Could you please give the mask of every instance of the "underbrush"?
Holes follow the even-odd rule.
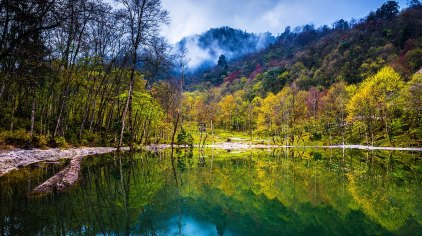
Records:
[[[59,148],[68,148],[69,145],[65,138],[61,137],[52,138],[45,135],[41,135],[37,134],[32,135],[24,129],[21,129],[13,131],[0,131],[0,147],[9,147],[26,148],[24,149],[31,148],[41,148],[41,149],[50,147]]]

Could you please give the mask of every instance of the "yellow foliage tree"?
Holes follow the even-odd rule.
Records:
[[[367,134],[369,134],[373,144],[374,138],[374,131],[380,127],[384,127],[386,135],[390,138],[389,133],[389,124],[391,121],[391,115],[393,111],[397,106],[399,93],[405,84],[399,74],[391,67],[388,66],[381,69],[378,73],[373,76],[369,77],[362,82],[357,91],[348,103],[347,108],[349,114],[348,121],[351,122],[363,120],[366,125]]]
[[[220,124],[226,128],[226,129],[230,127],[231,128],[233,124],[233,117],[234,113],[233,113],[236,106],[236,101],[233,95],[229,94],[231,95],[226,95],[219,103],[219,118]]]

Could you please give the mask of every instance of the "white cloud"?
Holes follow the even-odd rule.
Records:
[[[207,50],[201,48],[198,43],[197,38],[189,38],[189,39],[186,43],[186,47],[188,50],[188,56],[189,60],[188,67],[191,68],[195,68],[202,64],[205,61],[209,61],[213,59],[211,55],[210,54],[209,49]]]
[[[366,16],[370,10],[375,10],[385,2],[385,0],[357,0],[353,1],[343,0],[334,1],[330,0],[298,0],[294,1],[290,0],[244,0],[240,1],[236,0],[163,0],[163,7],[169,11],[171,20],[171,24],[163,29],[163,34],[169,39],[171,43],[175,43],[185,36],[201,33],[209,29],[224,26],[228,26],[245,30],[249,32],[264,32],[268,31],[276,35],[283,32],[286,26],[297,26],[312,23],[318,26],[325,24],[329,25],[334,21],[342,18],[348,20],[352,18],[358,18]],[[406,0],[399,0],[400,6],[405,6]]]

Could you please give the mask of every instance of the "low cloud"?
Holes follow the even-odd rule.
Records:
[[[193,70],[200,68],[211,67],[216,65],[220,55],[224,55],[229,60],[234,59],[249,53],[255,52],[266,47],[275,40],[271,33],[265,33],[259,34],[249,33],[227,27],[221,27],[212,29],[200,35],[195,35],[183,38],[176,46],[176,48],[180,54],[182,48],[186,48],[186,58],[189,60],[188,67]]]
[[[200,45],[198,37],[189,37],[185,42],[185,46],[187,50],[187,54],[186,56],[189,60],[188,64],[188,68],[197,68],[204,65],[215,65],[217,61],[216,56],[217,55],[225,54],[226,52],[218,47],[218,45],[214,42],[208,47],[203,49]]]
[[[259,1],[253,0],[244,0],[240,2],[236,0],[180,0],[176,1],[172,0],[163,0],[163,6],[170,12],[171,24],[163,29],[163,33],[173,44],[187,36],[201,33],[213,27],[227,26],[258,33],[263,32],[271,32],[274,36],[283,32],[286,26],[290,26],[294,27],[310,23],[320,26],[325,24],[329,25],[333,22],[339,19],[347,19],[365,17],[371,10],[375,10],[383,4],[386,0],[357,0],[353,1],[343,0],[334,1],[330,0],[263,0]],[[400,0],[399,2],[402,7],[406,5],[406,0]]]

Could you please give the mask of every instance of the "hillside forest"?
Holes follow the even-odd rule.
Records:
[[[36,0],[16,1],[0,0],[0,146],[4,147],[129,146],[162,143],[190,144],[206,137],[204,141],[211,142],[211,136],[223,137],[227,133],[255,141],[282,145],[314,145],[357,144],[388,146],[422,146],[422,6],[420,1],[412,1],[401,11],[397,2],[388,1],[362,19],[348,21],[341,19],[327,26],[316,27],[310,24],[293,28],[288,27],[265,47],[259,50],[246,50],[244,55],[216,55],[218,62],[211,67],[191,71],[185,48],[172,47],[159,32],[171,20],[159,0],[117,0],[121,8],[114,8],[103,0]],[[242,35],[240,31],[224,27],[212,30],[208,37],[229,38],[233,34]],[[204,134],[199,132],[198,123],[207,128]]]

